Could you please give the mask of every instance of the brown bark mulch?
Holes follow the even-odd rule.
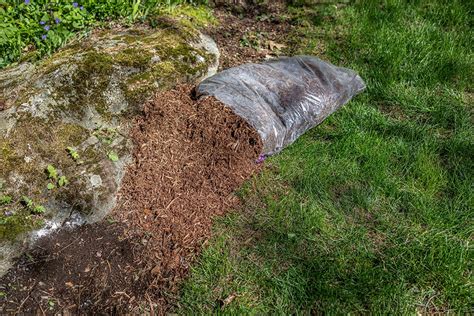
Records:
[[[128,224],[133,234],[137,229],[146,233],[142,240],[151,256],[147,258],[146,265],[154,278],[150,285],[151,293],[167,292],[176,294],[178,282],[187,274],[191,263],[205,240],[209,237],[213,217],[224,214],[228,210],[237,205],[239,199],[232,193],[260,167],[255,162],[261,152],[262,146],[259,136],[245,121],[211,96],[194,102],[190,97],[190,87],[182,86],[174,90],[159,94],[154,100],[145,107],[144,115],[139,121],[132,133],[132,138],[136,141],[135,164],[130,167],[124,181],[120,200],[121,206],[116,214],[120,221]],[[159,301],[166,304],[166,297],[161,297]]]

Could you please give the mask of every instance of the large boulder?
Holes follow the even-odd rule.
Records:
[[[212,74],[217,69],[218,51],[213,41],[200,33],[177,27],[154,30],[142,28],[104,30],[95,32],[86,39],[71,44],[39,63],[25,62],[0,71],[0,275],[6,271],[12,258],[20,253],[30,240],[62,225],[96,221],[104,217],[114,206],[125,168],[131,157],[131,143],[127,136],[129,128],[145,99],[157,90],[169,87],[179,82],[194,81]]]

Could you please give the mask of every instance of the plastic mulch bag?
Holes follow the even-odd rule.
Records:
[[[264,154],[268,155],[275,154],[293,142],[309,129],[319,124],[331,114],[357,94],[365,89],[365,83],[355,72],[349,69],[338,67],[312,56],[297,56],[281,58],[258,64],[246,64],[225,70],[201,82],[196,89],[197,97],[211,95],[228,106],[237,114],[249,122],[258,132],[262,138]]]

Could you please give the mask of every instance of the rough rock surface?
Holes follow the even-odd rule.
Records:
[[[12,258],[20,254],[22,248],[27,246],[29,240],[61,225],[72,225],[83,222],[94,222],[104,217],[115,205],[115,196],[120,186],[125,167],[130,160],[131,144],[128,134],[132,119],[148,96],[154,91],[169,87],[179,82],[190,82],[212,74],[217,69],[218,51],[213,41],[201,34],[177,27],[164,29],[118,29],[94,32],[88,39],[71,44],[38,64],[24,63],[0,71],[0,276],[6,271]]]

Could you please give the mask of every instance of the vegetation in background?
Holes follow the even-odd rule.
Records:
[[[473,263],[474,211],[474,158],[472,21],[473,5],[468,1],[363,1],[349,5],[323,4],[291,8],[289,17],[297,27],[290,42],[291,54],[313,54],[358,71],[367,82],[367,91],[353,100],[318,127],[310,131],[282,153],[267,160],[267,169],[243,189],[244,212],[231,215],[217,222],[214,240],[206,247],[188,282],[184,286],[178,312],[184,314],[308,314],[313,312],[390,314],[445,313],[461,314],[471,312],[474,305]]]
[[[91,27],[107,21],[117,20],[125,24],[138,21],[144,22],[148,16],[175,10],[179,4],[206,4],[207,0],[121,0],[109,1],[87,0],[0,0],[0,69],[20,59],[34,59],[53,52],[64,44],[76,34],[87,30]]]

